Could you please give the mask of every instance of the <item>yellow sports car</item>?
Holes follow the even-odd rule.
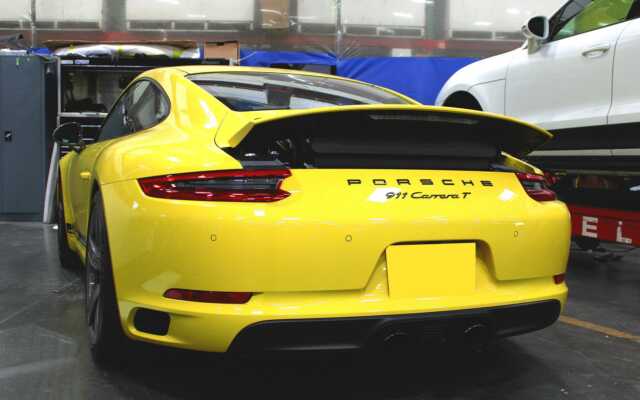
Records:
[[[308,72],[238,67],[199,66],[156,69],[142,74],[129,85],[110,112],[95,143],[84,145],[78,124],[61,125],[54,138],[74,149],[60,160],[58,194],[59,248],[62,265],[70,265],[78,254],[86,267],[86,318],[93,357],[101,362],[121,357],[129,339],[201,351],[246,353],[306,350],[357,350],[386,345],[459,342],[482,345],[490,340],[546,327],[556,320],[568,294],[564,279],[570,240],[570,214],[549,188],[541,171],[518,159],[552,136],[540,128],[502,116],[459,109],[423,106],[399,93],[361,82]]]

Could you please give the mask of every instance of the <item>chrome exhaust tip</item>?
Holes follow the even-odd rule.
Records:
[[[402,331],[394,331],[383,338],[382,343],[382,348],[385,353],[392,354],[402,354],[410,352],[411,346],[411,339],[410,335],[406,332]]]
[[[483,324],[479,323],[470,326],[465,329],[463,335],[464,341],[467,346],[472,350],[479,353],[485,351],[487,348],[491,339],[491,332],[489,328]]]

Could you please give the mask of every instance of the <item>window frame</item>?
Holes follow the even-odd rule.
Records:
[[[154,127],[165,121],[171,113],[172,105],[169,97],[159,83],[153,79],[148,77],[142,77],[131,82],[123,91],[117,99],[102,124],[98,135],[96,138],[96,143],[107,140],[111,140],[137,133]],[[166,111],[162,117],[157,119],[153,124],[141,130],[127,132],[122,134],[122,135],[108,139],[102,139],[102,135],[105,124],[112,115],[121,101],[128,95],[129,95],[136,85],[144,81],[148,82],[157,89],[163,99],[166,101],[167,107]]]
[[[573,35],[558,39],[554,37],[572,20],[584,10],[584,8],[577,14],[573,18],[569,19],[563,24],[560,26],[551,26],[550,30],[552,33],[549,38],[545,43],[552,43],[557,42],[579,36],[588,33],[593,32],[613,26],[633,20],[639,17],[630,18],[633,10],[636,5],[640,0],[634,0],[630,8],[628,13],[624,19],[618,22],[591,30]],[[561,7],[549,20],[552,21],[564,12],[568,6],[577,0],[570,0]]]

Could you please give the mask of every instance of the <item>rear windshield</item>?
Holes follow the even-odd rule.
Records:
[[[409,104],[403,98],[370,85],[325,77],[312,76],[290,73],[227,72],[223,73],[194,74],[188,77],[195,83],[202,87],[232,110],[239,111],[255,111],[281,109],[303,109],[333,106],[377,104]]]

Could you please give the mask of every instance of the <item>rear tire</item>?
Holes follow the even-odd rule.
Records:
[[[104,212],[103,204],[100,192],[96,192],[93,197],[87,238],[85,284],[85,307],[90,349],[94,361],[98,364],[106,366],[115,364],[123,361],[128,345],[128,340],[123,333],[117,304]]]
[[[592,238],[588,237],[579,236],[573,238],[574,242],[579,246],[581,250],[588,251],[592,251],[597,249],[600,245],[600,241],[597,239]]]
[[[60,263],[63,268],[71,269],[79,266],[79,260],[77,255],[69,248],[67,226],[65,217],[61,180],[58,179],[56,191],[56,216],[58,227],[57,231],[58,253]]]

